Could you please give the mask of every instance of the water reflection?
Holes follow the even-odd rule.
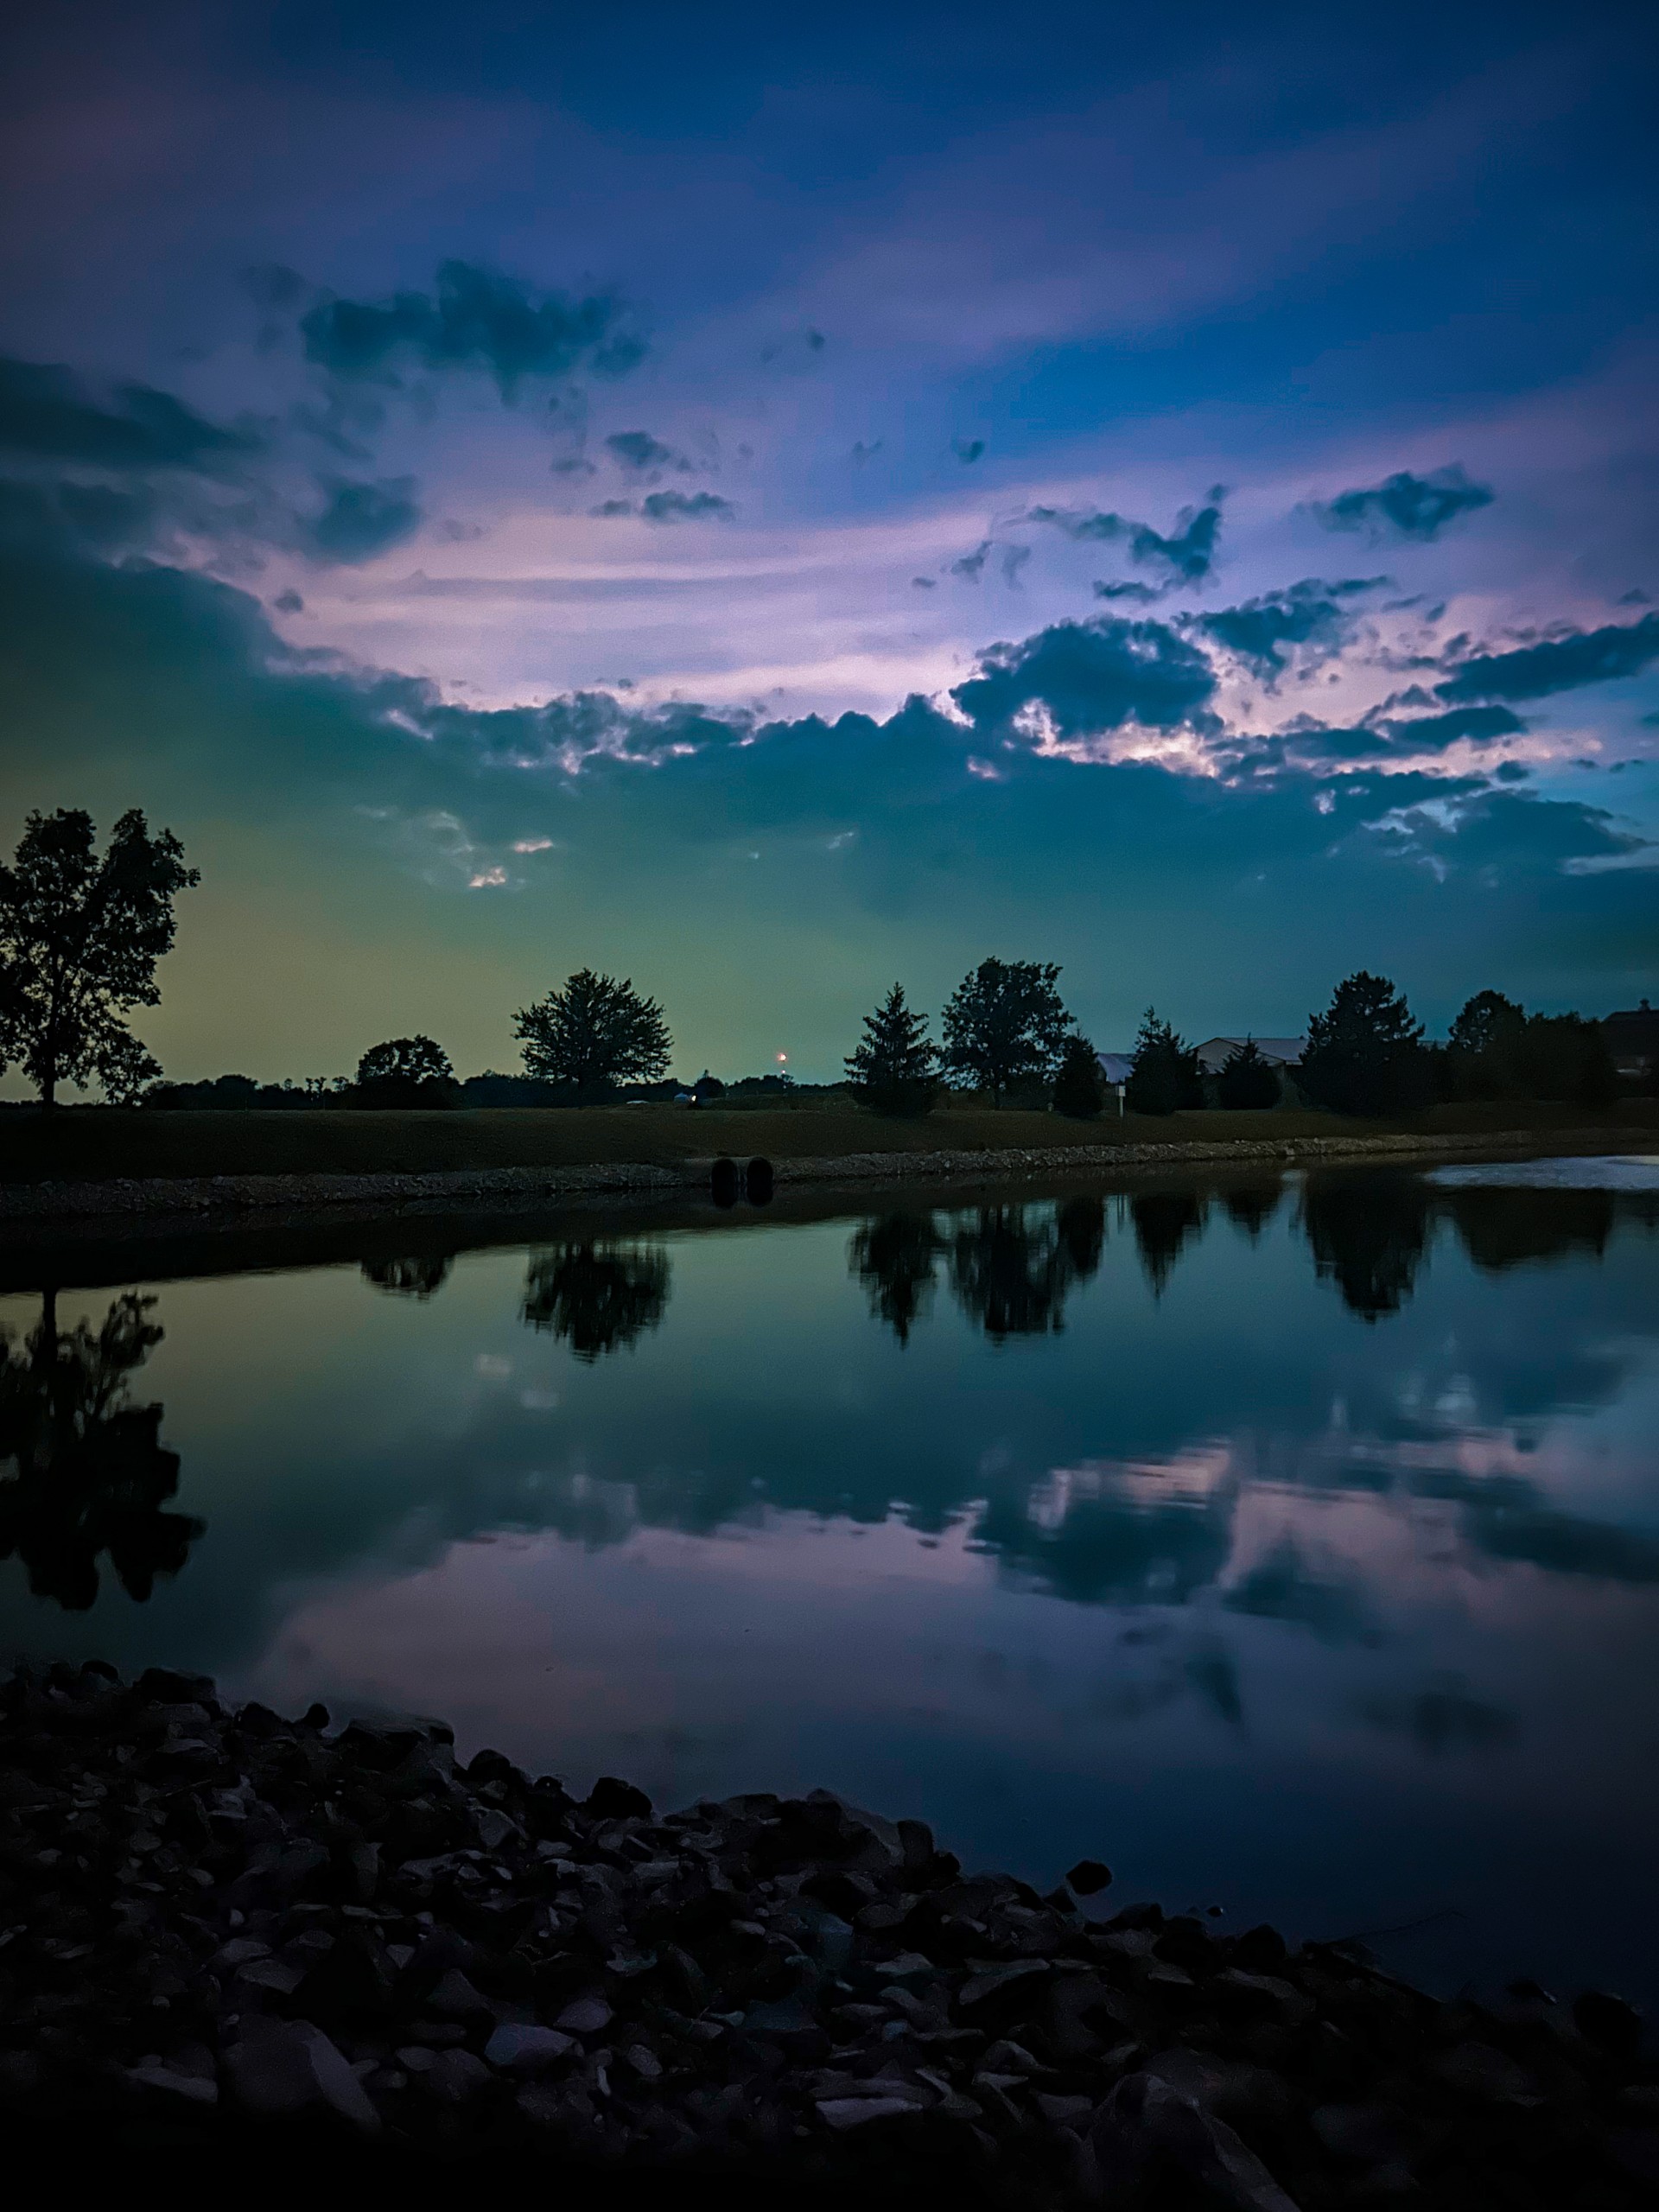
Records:
[[[1203,1230],[1208,1214],[1205,1195],[1188,1187],[1171,1190],[1138,1192],[1130,1198],[1129,1208],[1136,1244],[1143,1268],[1155,1299],[1162,1296],[1175,1263],[1189,1240]]]
[[[1414,1178],[1348,1176],[1310,1177],[1302,1198],[1302,1224],[1319,1276],[1334,1281],[1346,1306],[1370,1323],[1398,1312],[1413,1293],[1427,1243],[1433,1200],[1427,1187]]]
[[[867,1287],[872,1314],[890,1327],[902,1345],[931,1302],[940,1259],[947,1264],[951,1291],[959,1306],[994,1342],[1061,1331],[1067,1296],[1099,1270],[1106,1239],[1106,1205],[1100,1197],[1087,1195],[1052,1205],[995,1205],[944,1217],[944,1226],[932,1215],[898,1211],[860,1225],[848,1247],[849,1271]]]
[[[605,1354],[634,1344],[643,1334],[659,1326],[668,1303],[671,1272],[667,1251],[658,1244],[590,1241],[559,1244],[531,1258],[526,1280],[522,1317],[531,1327],[567,1342],[578,1359],[591,1365]]]
[[[157,1574],[177,1574],[204,1524],[163,1508],[178,1487],[180,1457],[159,1445],[162,1406],[128,1403],[128,1381],[164,1334],[149,1316],[156,1299],[129,1292],[113,1303],[96,1332],[84,1320],[67,1332],[58,1327],[55,1294],[43,1294],[40,1321],[22,1343],[0,1332],[0,1468],[10,1461],[16,1471],[0,1481],[0,1559],[17,1555],[28,1571],[31,1592],[69,1610],[87,1611],[99,1594],[98,1560],[106,1553],[124,1590],[139,1602],[149,1599]]]
[[[362,1277],[377,1288],[395,1295],[410,1296],[423,1300],[431,1298],[447,1281],[453,1268],[455,1255],[452,1254],[403,1255],[361,1262]]]
[[[936,1282],[936,1266],[944,1245],[931,1215],[895,1211],[860,1225],[852,1235],[849,1256],[850,1270],[868,1288],[871,1314],[891,1328],[901,1345],[908,1343],[912,1328],[931,1306]]]

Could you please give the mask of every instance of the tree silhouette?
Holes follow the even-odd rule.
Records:
[[[603,1354],[632,1344],[643,1333],[659,1325],[667,1303],[671,1281],[670,1257],[661,1247],[620,1242],[563,1243],[531,1258],[522,1318],[533,1328],[567,1341],[576,1357],[591,1365]]]
[[[529,1075],[572,1088],[579,1102],[605,1096],[619,1082],[658,1080],[668,1068],[672,1040],[659,1005],[635,991],[632,983],[584,969],[571,976],[565,987],[517,1014],[515,1033],[523,1042],[524,1065]]]
[[[1097,1119],[1104,1103],[1104,1082],[1099,1058],[1092,1043],[1079,1035],[1069,1039],[1063,1052],[1055,1081],[1052,1103],[1056,1111],[1069,1118]]]
[[[1161,1116],[1204,1105],[1202,1071],[1197,1052],[1148,1007],[1137,1037],[1126,1093],[1126,1103],[1131,1112]]]
[[[148,1318],[156,1299],[129,1292],[114,1302],[96,1334],[85,1321],[66,1335],[57,1329],[54,1293],[47,1292],[39,1325],[21,1344],[0,1335],[0,1463],[15,1462],[16,1474],[0,1479],[0,1558],[17,1554],[28,1569],[31,1590],[71,1610],[88,1610],[99,1592],[98,1559],[105,1553],[126,1592],[140,1603],[149,1598],[157,1573],[178,1573],[204,1523],[162,1508],[177,1490],[180,1459],[158,1443],[162,1407],[128,1404],[128,1378],[162,1338],[162,1328]]]
[[[1281,1085],[1277,1070],[1268,1061],[1252,1039],[1246,1039],[1243,1044],[1234,1047],[1223,1065],[1217,1079],[1217,1096],[1221,1108],[1231,1110],[1260,1110],[1272,1108],[1280,1102]]]
[[[404,1255],[361,1262],[361,1275],[374,1287],[392,1294],[411,1296],[423,1301],[433,1296],[447,1280],[454,1265],[454,1254]]]
[[[1407,1003],[1388,979],[1359,970],[1338,985],[1327,1011],[1310,1018],[1307,1045],[1297,1072],[1300,1085],[1311,1102],[1333,1111],[1351,1115],[1386,1115],[1414,1111],[1428,1103],[1433,1086],[1432,1064],[1422,1046],[1423,1026],[1413,1019]]]
[[[1207,1217],[1204,1196],[1190,1189],[1137,1192],[1130,1198],[1129,1207],[1139,1255],[1155,1298],[1161,1298],[1174,1264],[1190,1237],[1202,1230]]]
[[[93,820],[84,810],[60,809],[50,817],[30,813],[11,866],[0,865],[0,1071],[15,1061],[37,1089],[43,1105],[54,1106],[59,1084],[99,1079],[123,1103],[162,1071],[127,1028],[123,1017],[131,1007],[159,1002],[155,969],[175,939],[173,900],[178,891],[198,883],[198,873],[184,868],[182,848],[169,830],[150,836],[143,813],[131,809],[117,821],[104,857],[96,855]]]
[[[864,1037],[844,1063],[849,1084],[857,1101],[881,1116],[917,1118],[931,1111],[938,1094],[938,1053],[926,1034],[926,1020],[908,1008],[902,987],[896,982],[881,1005],[863,1019]]]
[[[1064,1306],[1070,1291],[1096,1271],[1104,1242],[1103,1207],[1097,1223],[1092,1212],[1017,1206],[981,1208],[974,1217],[959,1219],[947,1249],[952,1290],[963,1311],[998,1343],[1011,1336],[1058,1333],[1064,1328]]]
[[[351,1103],[360,1107],[389,1109],[453,1106],[459,1090],[449,1059],[435,1040],[423,1034],[388,1040],[372,1048],[360,1058],[351,1090]]]
[[[986,959],[959,984],[942,1012],[943,1064],[950,1071],[992,1091],[997,1104],[1013,1084],[1028,1078],[1047,1079],[1053,1072],[1074,1022],[1055,988],[1061,969],[1056,964],[1026,962],[1005,963],[994,957]]]
[[[1221,1192],[1222,1205],[1231,1220],[1246,1231],[1252,1243],[1258,1240],[1264,1226],[1277,1211],[1283,1194],[1282,1182],[1276,1179],[1272,1181],[1235,1185]]]
[[[907,1344],[911,1330],[931,1304],[936,1281],[936,1262],[945,1248],[931,1214],[896,1212],[859,1225],[848,1248],[849,1269],[866,1286],[872,1313],[892,1328],[901,1345]]]
[[[1432,1215],[1432,1200],[1427,1188],[1415,1178],[1344,1176],[1310,1179],[1303,1194],[1302,1221],[1319,1278],[1334,1280],[1344,1303],[1370,1323],[1398,1311],[1409,1300],[1426,1252]]]

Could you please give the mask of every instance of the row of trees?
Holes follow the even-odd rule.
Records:
[[[157,1003],[156,963],[174,942],[174,899],[199,880],[171,831],[151,834],[140,810],[122,815],[101,857],[89,815],[62,809],[51,817],[31,814],[11,866],[0,865],[0,1071],[18,1065],[49,1107],[63,1084],[99,1084],[111,1102],[187,1103],[157,1089],[162,1069],[125,1024],[132,1007]],[[1495,991],[1480,992],[1463,1007],[1444,1046],[1433,1046],[1390,981],[1362,970],[1339,983],[1327,1008],[1313,1016],[1294,1084],[1307,1103],[1340,1113],[1387,1116],[1414,1112],[1441,1098],[1537,1097],[1599,1105],[1616,1096],[1618,1081],[1601,1025],[1575,1015],[1534,1015]],[[1088,1119],[1101,1113],[1106,1095],[1099,1055],[1059,996],[1058,964],[983,959],[945,1001],[937,1045],[898,982],[864,1021],[862,1038],[844,1065],[853,1096],[881,1116],[925,1116],[948,1086],[988,1092],[999,1107],[1014,1093],[1036,1091],[1062,1114]],[[624,980],[583,969],[515,1016],[526,1079],[572,1103],[592,1103],[666,1077],[672,1042],[662,1007]],[[1280,1071],[1248,1040],[1210,1077],[1192,1047],[1149,1007],[1136,1040],[1126,1094],[1132,1111],[1162,1116],[1211,1103],[1238,1109],[1269,1108],[1282,1096]],[[238,1095],[188,1103],[307,1103],[322,1097],[368,1107],[458,1103],[460,1093],[448,1058],[429,1036],[391,1039],[364,1055],[353,1080],[270,1092],[240,1077],[219,1079]]]

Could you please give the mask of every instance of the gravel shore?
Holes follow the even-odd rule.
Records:
[[[356,2158],[514,2157],[683,2191],[708,2175],[813,2192],[906,2189],[1008,2207],[1188,2205],[1289,2212],[1373,2204],[1603,2212],[1652,2205],[1659,2190],[1659,2069],[1632,2009],[1606,1993],[1560,2000],[1524,1981],[1500,2005],[1438,2002],[1379,1971],[1358,1946],[1302,1945],[1139,1904],[1107,1916],[1108,1868],[1085,1860],[1046,1897],[1007,1875],[967,1875],[918,1821],[891,1821],[819,1791],[798,1801],[755,1793],[658,1816],[639,1789],[607,1777],[582,1800],[486,1750],[461,1768],[444,1725],[401,1717],[334,1727],[321,1707],[296,1720],[219,1703],[207,1679],[153,1669],[130,1686],[98,1662],[0,1681],[0,2104],[16,2126],[110,2128],[178,2146],[232,2124],[272,2145],[314,2136]]]
[[[516,1167],[426,1173],[256,1175],[0,1183],[0,1217],[22,1222],[245,1212],[279,1209],[296,1213],[343,1205],[389,1207],[433,1201],[488,1204],[609,1193],[665,1193],[708,1186],[712,1160],[691,1157],[671,1166],[628,1162],[565,1168]],[[1128,1169],[1268,1165],[1284,1166],[1516,1154],[1612,1154],[1651,1147],[1649,1130],[1599,1130],[1290,1138],[1277,1141],[1229,1140],[862,1153],[772,1161],[778,1183],[845,1183],[1108,1173]]]

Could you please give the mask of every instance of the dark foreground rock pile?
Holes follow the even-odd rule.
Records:
[[[97,1664],[14,1675],[0,1687],[0,2106],[30,2122],[144,2130],[319,2130],[348,2144],[485,2158],[504,2149],[588,2171],[764,2174],[842,2189],[909,2174],[1006,2206],[1192,2204],[1270,2212],[1374,2204],[1612,2212],[1659,2197],[1659,2063],[1642,2054],[1639,2019],[1615,1997],[1588,1994],[1569,2006],[1523,1983],[1499,2009],[1437,2002],[1379,1972],[1360,1955],[1141,1906],[1090,1920],[1110,1875],[1087,1861],[1047,1897],[1007,1876],[968,1877],[918,1821],[889,1821],[830,1796],[744,1796],[658,1818],[639,1790],[607,1778],[582,1802],[486,1750],[461,1769],[442,1725],[400,1719],[332,1729],[321,1707],[291,1722],[257,1705],[226,1709],[204,1679],[153,1670],[131,1687]]]

